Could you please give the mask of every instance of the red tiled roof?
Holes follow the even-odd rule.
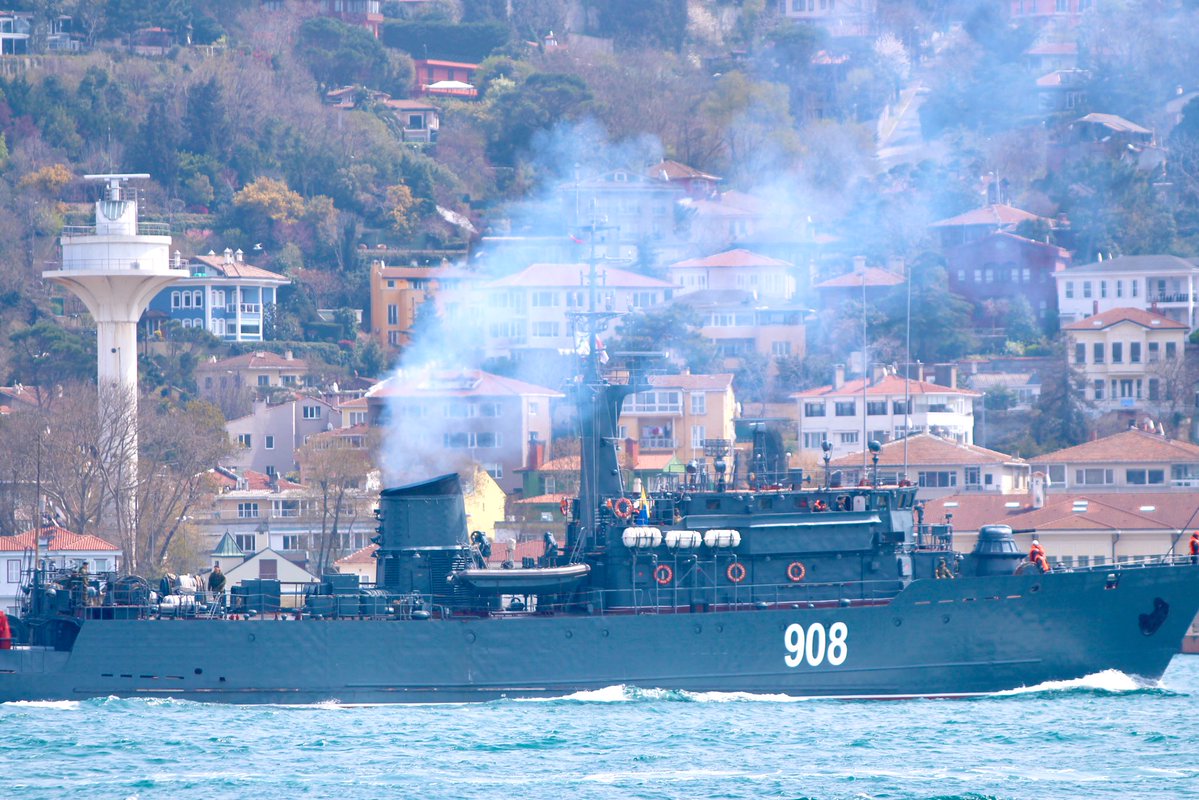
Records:
[[[867,267],[863,270],[857,270],[816,284],[815,288],[852,288],[866,286],[894,286],[904,283],[904,277],[883,269],[875,267]]]
[[[553,288],[582,288],[582,276],[590,269],[585,264],[566,264],[536,263],[519,272],[495,280],[487,285],[494,287]],[[673,284],[626,270],[603,266],[596,268],[600,285],[610,288],[654,288],[671,289],[675,288]]]
[[[205,362],[197,365],[196,369],[201,370],[252,369],[285,369],[306,370],[308,366],[304,359],[291,358],[268,351],[258,351],[216,361]]]
[[[692,167],[673,160],[665,160],[649,168],[646,173],[650,178],[664,178],[668,180],[677,180],[698,179],[714,181],[720,181],[721,177],[705,173]]]
[[[1004,204],[995,204],[972,210],[947,219],[932,223],[931,227],[951,227],[981,225],[1004,226],[1013,226],[1025,221],[1039,220],[1052,221],[1044,217]]]
[[[1090,113],[1075,121],[1076,124],[1081,122],[1097,124],[1116,132],[1149,135],[1153,132],[1117,115],[1101,113]]]
[[[679,374],[653,375],[649,376],[648,381],[651,386],[666,388],[678,388],[686,390],[724,390],[731,386],[734,378],[733,373],[718,373],[716,374]]]
[[[370,564],[376,561],[373,555],[378,549],[378,545],[372,543],[354,552],[335,561],[335,565]]]
[[[568,494],[550,493],[528,497],[515,501],[518,504],[534,505],[551,504],[557,506],[564,500],[569,500],[573,498],[573,495]]]
[[[345,401],[338,405],[338,408],[342,410],[366,410],[368,407],[368,403],[366,397],[365,396]]]
[[[1116,308],[1062,326],[1062,330],[1102,330],[1122,322],[1131,322],[1148,329],[1173,330],[1189,331],[1189,326],[1157,313],[1136,308]]]
[[[389,99],[382,102],[384,106],[400,110],[438,110],[438,107],[430,103],[424,101],[412,99]]]
[[[975,531],[985,524],[1007,524],[1017,529],[1035,529],[1040,533],[1050,530],[1108,530],[1112,531],[1163,530],[1179,531],[1193,526],[1199,506],[1199,495],[1189,492],[1051,492],[1046,495],[1043,509],[1033,508],[1031,495],[960,494],[926,501],[925,522],[940,523],[947,513],[952,513],[954,528],[964,531]]]
[[[532,395],[554,397],[564,397],[562,393],[555,390],[506,377],[492,374],[479,370],[463,370],[452,372],[441,372],[419,375],[398,375],[387,378],[368,391],[367,397],[416,397],[425,396],[446,397],[453,396],[458,397],[519,396]]]
[[[96,536],[85,534],[78,534],[56,526],[49,526],[44,528],[26,531],[17,535],[0,536],[0,552],[14,552],[35,549],[35,538],[40,531],[42,537],[51,536],[48,549],[52,552],[103,551],[120,551],[119,547]]]
[[[1132,463],[1160,463],[1199,462],[1199,446],[1180,440],[1172,440],[1156,434],[1136,429],[1130,429],[1116,434],[1032,458],[1033,464]]]
[[[706,257],[683,260],[670,265],[670,268],[692,268],[696,267],[709,268],[771,267],[780,267],[787,268],[794,266],[789,262],[758,254],[748,250],[738,248]]]
[[[911,436],[906,441],[906,463],[914,466],[935,465],[1028,463],[1023,459],[970,444],[965,444],[924,433]],[[883,444],[879,454],[879,466],[895,466],[905,464],[905,452],[904,439]],[[853,467],[862,465],[862,451],[835,459],[830,462],[832,467]]]
[[[866,396],[903,396],[905,392],[905,382],[909,384],[906,392],[910,395],[929,394],[951,394],[975,397],[981,397],[981,393],[967,389],[946,387],[928,382],[915,380],[906,381],[899,376],[889,375],[876,383],[866,387]],[[791,394],[793,398],[810,397],[828,397],[837,396],[858,397],[862,396],[863,384],[862,378],[846,382],[838,389],[830,385]]]
[[[247,263],[234,261],[227,263],[224,255],[195,255],[190,260],[194,262],[200,262],[229,278],[266,279],[289,282],[287,277]]]
[[[254,491],[268,491],[272,489],[270,476],[263,473],[251,470],[245,470],[238,473],[245,481],[245,486],[243,490]],[[210,470],[209,474],[217,483],[222,490],[237,490],[237,481],[221,470]],[[300,484],[292,482],[282,477],[278,477],[278,489],[283,490],[305,488]]]

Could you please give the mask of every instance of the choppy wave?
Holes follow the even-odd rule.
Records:
[[[1052,693],[1067,693],[1109,695],[1140,693],[1169,694],[1174,693],[1159,681],[1153,681],[1126,674],[1117,670],[1107,670],[1072,680],[1050,681],[1028,687],[1022,687],[988,694],[987,697],[1008,697]]]

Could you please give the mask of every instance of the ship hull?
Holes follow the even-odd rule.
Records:
[[[1106,571],[915,582],[886,604],[654,613],[609,613],[586,616],[541,615],[408,620],[98,620],[85,623],[70,652],[22,648],[0,652],[0,701],[81,699],[117,695],[241,703],[372,703],[481,701],[504,697],[552,697],[619,684],[669,690],[769,693],[813,697],[914,697],[972,695],[1080,677],[1110,668],[1154,680],[1163,674],[1199,607],[1199,567],[1181,566],[1119,570],[1114,588]]]

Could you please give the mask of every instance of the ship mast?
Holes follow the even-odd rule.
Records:
[[[575,347],[581,359],[581,371],[573,386],[580,428],[580,478],[578,512],[579,533],[580,541],[596,533],[600,498],[623,494],[622,476],[617,454],[619,412],[625,397],[637,389],[632,384],[610,384],[601,372],[602,358],[599,335],[617,315],[611,308],[599,308],[597,296],[600,279],[595,239],[597,232],[606,228],[593,222],[584,229],[590,236],[587,274],[583,280],[587,289],[587,310],[569,313],[576,343],[582,339],[585,343]]]

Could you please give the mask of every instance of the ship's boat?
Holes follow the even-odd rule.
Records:
[[[645,372],[627,360],[620,371],[601,371],[593,327],[589,359],[573,384],[581,441],[580,491],[565,507],[569,522],[563,547],[509,569],[487,564],[485,540],[469,533],[460,480],[452,473],[380,493],[376,584],[363,586],[355,575],[327,575],[321,584],[292,597],[277,581],[244,582],[222,603],[199,592],[188,602],[164,602],[137,576],[83,576],[31,569],[23,612],[12,621],[12,649],[0,649],[0,700],[67,699],[115,695],[252,703],[472,701],[504,697],[556,696],[618,684],[677,690],[779,693],[797,696],[872,697],[947,696],[992,692],[1114,669],[1153,680],[1164,674],[1199,606],[1199,566],[1165,556],[1155,563],[1061,570],[1031,569],[1007,525],[984,526],[971,553],[956,552],[950,522],[925,523],[914,485],[880,483],[876,471],[863,485],[843,486],[826,462],[822,474],[806,475],[760,429],[745,456],[729,442],[709,442],[703,462],[691,463],[678,482],[635,490],[624,483],[617,452],[619,412],[625,398],[646,386]]]

